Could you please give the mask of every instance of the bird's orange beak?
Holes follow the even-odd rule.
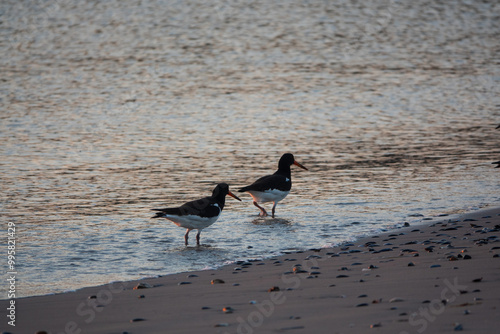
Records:
[[[240,201],[242,200],[230,191],[228,191],[228,195]]]
[[[295,160],[293,164],[305,170],[309,170],[308,169],[296,161]]]

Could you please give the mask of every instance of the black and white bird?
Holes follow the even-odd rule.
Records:
[[[203,229],[210,226],[217,221],[224,207],[226,194],[240,201],[242,200],[229,191],[229,186],[225,183],[220,183],[215,187],[211,196],[188,202],[179,207],[159,209],[151,209],[157,211],[156,215],[150,218],[165,218],[171,221],[178,226],[188,229],[184,237],[186,247],[188,244],[188,240],[189,232],[194,229],[198,230],[196,237],[197,245],[200,245],[200,234]]]
[[[275,210],[277,203],[285,198],[289,194],[292,185],[291,178],[291,165],[295,165],[306,170],[308,169],[295,160],[294,156],[290,153],[285,153],[280,159],[278,165],[278,169],[274,174],[265,176],[260,178],[251,185],[239,189],[239,192],[247,192],[253,197],[253,204],[262,211],[258,215],[264,217],[268,215],[265,209],[258,204],[259,203],[273,202],[272,213],[272,219],[275,215]]]

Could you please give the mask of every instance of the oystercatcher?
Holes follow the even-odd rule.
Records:
[[[278,169],[274,174],[262,177],[250,185],[239,189],[239,192],[247,192],[253,197],[253,204],[262,211],[258,215],[264,217],[268,215],[265,209],[258,204],[259,203],[273,202],[272,213],[272,219],[275,215],[276,204],[283,199],[289,194],[292,185],[291,178],[291,165],[293,164],[306,170],[308,169],[297,162],[292,153],[286,153],[279,159]]]
[[[185,227],[187,231],[184,237],[186,247],[188,244],[188,236],[190,231],[194,229],[198,230],[196,237],[197,245],[200,245],[200,236],[201,230],[215,223],[220,215],[224,207],[226,195],[229,195],[240,201],[242,200],[229,191],[229,186],[225,183],[219,183],[214,189],[212,195],[201,199],[188,202],[179,207],[159,209],[151,209],[159,212],[151,218],[165,218],[171,221],[180,227]]]

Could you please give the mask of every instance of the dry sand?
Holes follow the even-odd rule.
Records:
[[[219,269],[172,275],[151,279],[87,288],[74,292],[54,295],[16,299],[16,327],[8,326],[5,316],[0,327],[10,333],[33,333],[44,330],[50,333],[323,333],[442,333],[458,331],[473,333],[497,333],[500,322],[500,208],[474,212],[455,219],[441,217],[427,226],[413,226],[397,229],[387,233],[358,240],[352,244],[329,249],[289,254],[272,259],[229,265]],[[151,287],[142,289],[132,289],[140,283]],[[8,301],[1,300],[0,307],[6,309]],[[225,283],[211,284],[212,280],[221,280]]]

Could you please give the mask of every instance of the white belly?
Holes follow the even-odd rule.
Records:
[[[202,217],[194,215],[177,216],[175,215],[165,215],[164,217],[169,220],[175,223],[177,226],[182,227],[189,229],[202,229],[207,227],[211,225],[216,222],[219,216],[211,217]]]
[[[272,190],[270,189],[263,192],[257,191],[249,191],[247,192],[251,195],[255,202],[263,203],[268,202],[278,202],[285,198],[289,193],[291,191],[282,191],[275,189]]]

